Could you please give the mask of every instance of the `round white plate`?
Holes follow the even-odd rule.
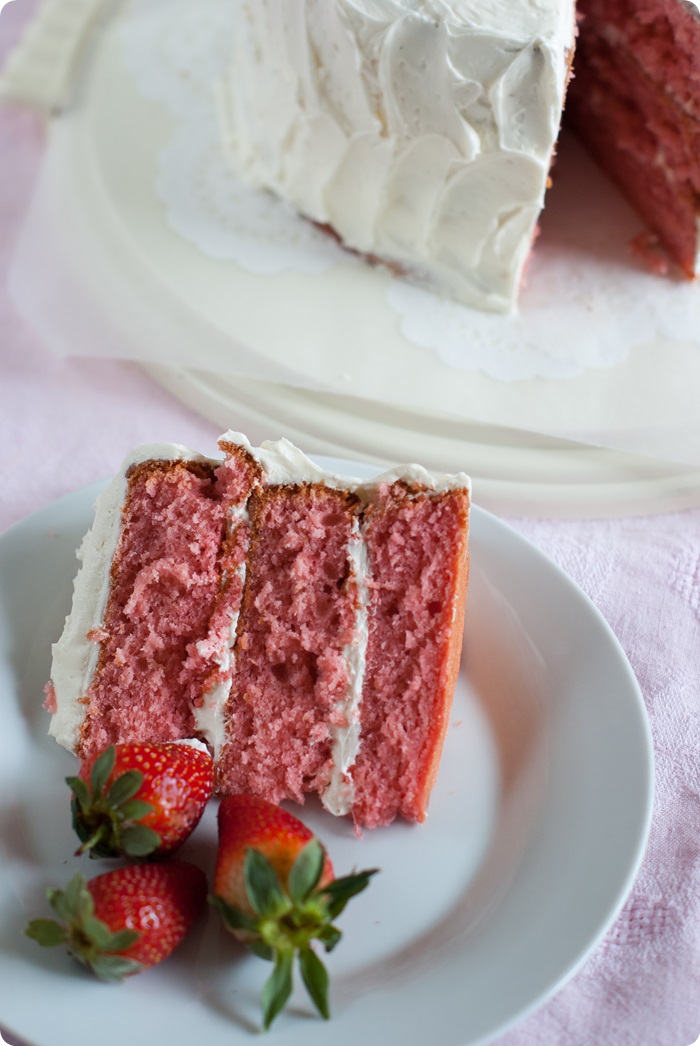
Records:
[[[289,1046],[333,1042],[338,1046],[400,1042],[405,1046],[484,1044],[539,1005],[573,973],[613,920],[631,887],[645,846],[651,816],[653,768],[649,730],[640,691],[621,649],[601,615],[567,576],[531,545],[486,512],[473,509],[471,571],[463,660],[445,752],[425,826],[396,825],[355,838],[350,825],[309,803],[302,816],[327,844],[339,875],[355,867],[380,867],[382,871],[342,917],[344,939],[329,959],[334,1013],[330,1027],[313,1015],[300,989],[274,1028],[275,1041]],[[163,965],[118,987],[96,982],[59,949],[42,950],[21,932],[30,916],[48,913],[43,891],[49,884],[63,884],[78,867],[94,875],[107,863],[74,858],[65,775],[74,771],[74,759],[49,739],[41,692],[50,668],[50,643],[57,638],[70,603],[76,548],[89,524],[97,486],[71,494],[25,520],[0,538],[0,697],[4,725],[0,738],[0,918],[2,927],[0,1024],[35,1046],[122,1046],[126,1042],[160,1041],[225,1046],[253,1041],[258,1021],[258,993],[269,968],[224,934],[213,911],[197,926],[180,950]],[[182,853],[211,869],[215,851],[214,803]],[[325,467],[368,476],[366,465],[325,459]]]

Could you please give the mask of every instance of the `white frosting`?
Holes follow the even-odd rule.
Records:
[[[240,614],[238,609],[231,614],[226,641],[223,646],[211,651],[208,646],[209,640],[204,640],[197,644],[198,651],[205,657],[212,656],[214,661],[220,666],[224,679],[203,697],[202,705],[194,709],[194,717],[197,730],[206,738],[214,753],[214,760],[218,759],[226,740],[224,709],[231,690],[233,669],[235,658],[234,650]],[[228,513],[227,528],[229,537],[239,524],[250,522],[246,503],[231,506]],[[246,565],[244,561],[235,571],[243,586],[245,582],[246,572]]]
[[[349,772],[359,753],[361,740],[360,710],[366,663],[366,655],[369,631],[369,564],[366,546],[361,537],[359,522],[355,519],[353,538],[348,549],[348,556],[357,588],[357,604],[354,642],[345,647],[344,656],[348,669],[348,686],[346,696],[339,709],[347,725],[342,727],[331,726],[333,766],[329,783],[321,798],[323,805],[332,813],[338,816],[351,812],[354,799],[354,788]]]
[[[357,488],[357,493],[366,501],[371,500],[373,491],[378,485],[399,482],[403,482],[411,486],[416,486],[438,492],[450,490],[465,489],[471,493],[471,482],[469,477],[464,473],[451,474],[431,473],[422,466],[415,464],[409,464],[390,469],[380,474],[370,482],[360,484]]]
[[[264,441],[259,448],[247,447],[265,471],[265,485],[312,483],[333,481],[334,477],[312,461],[298,448],[287,439],[283,438],[277,441]]]
[[[203,752],[209,753],[209,749],[207,745],[198,738],[189,738],[185,739],[179,739],[172,742],[173,743],[187,746]]]
[[[124,461],[120,472],[97,498],[93,524],[76,555],[82,564],[74,582],[72,609],[66,620],[63,632],[57,643],[52,646],[51,680],[55,691],[56,709],[49,726],[49,733],[63,746],[71,751],[75,750],[87,711],[84,701],[99,657],[99,643],[88,638],[89,631],[102,628],[110,581],[110,566],[119,539],[123,503],[127,488],[126,474],[132,466],[148,460],[210,460],[187,448],[176,444],[152,444],[139,446]]]
[[[286,438],[275,441],[264,441],[259,448],[252,446],[245,434],[229,429],[219,440],[220,445],[231,444],[243,447],[263,468],[265,485],[292,483],[323,483],[330,487],[355,493],[366,504],[371,500],[374,492],[379,484],[403,481],[411,485],[417,485],[437,492],[465,488],[470,491],[470,479],[465,473],[451,474],[431,473],[422,466],[414,463],[395,467],[378,474],[374,479],[364,481],[356,477],[342,475],[323,469]]]
[[[357,479],[344,477],[323,469],[309,458],[285,437],[275,441],[264,441],[259,448],[252,446],[244,434],[229,429],[219,440],[220,445],[233,444],[243,447],[261,466],[264,473],[264,485],[269,486],[280,484],[323,483],[336,489],[352,490],[361,482]]]
[[[347,246],[397,263],[413,277],[470,305],[497,311],[512,310],[545,192],[553,147],[557,138],[574,34],[574,0],[309,0],[234,0],[238,25],[230,76],[220,89],[225,142],[236,169],[249,183],[270,189],[312,220],[333,226]]]

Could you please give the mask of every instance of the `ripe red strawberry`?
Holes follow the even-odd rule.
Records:
[[[292,990],[292,970],[294,958],[298,956],[302,977],[310,997],[323,1017],[329,1018],[327,971],[310,945],[316,938],[329,953],[341,939],[341,932],[331,923],[342,911],[350,898],[363,890],[376,870],[355,873],[340,879],[334,878],[332,865],[323,847],[306,826],[290,813],[264,800],[248,795],[226,796],[221,802],[218,815],[219,841],[212,902],[221,913],[228,929],[257,955],[274,963],[274,968],[263,990],[262,1003],[264,1029],[268,1028],[287,1002]]]
[[[184,861],[175,860],[159,863],[125,866],[98,876],[87,883],[79,872],[70,881],[65,890],[49,889],[46,896],[60,921],[42,918],[31,920],[25,933],[45,947],[65,944],[69,952],[102,980],[115,982],[153,966],[169,956],[184,938],[206,903],[207,881],[201,869]]]
[[[208,752],[190,745],[173,743],[128,743],[113,745],[82,765],[79,776],[65,778],[73,792],[72,804],[73,826],[82,843],[78,853],[89,852],[93,857],[142,856],[160,857],[171,853],[184,842],[198,824],[213,789],[213,761]]]

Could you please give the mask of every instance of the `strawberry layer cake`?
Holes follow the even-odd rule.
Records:
[[[246,181],[276,193],[307,218],[333,231],[345,246],[447,296],[482,309],[507,312],[513,309],[545,196],[574,49],[575,25],[574,0],[344,0],[231,0],[235,30],[230,71],[219,91],[224,144],[233,166]]]
[[[468,563],[469,483],[466,476],[434,476],[417,466],[395,469],[368,483],[326,473],[286,440],[253,448],[243,435],[229,432],[219,440],[224,459],[209,459],[175,445],[139,447],[98,500],[94,525],[82,544],[72,610],[54,652],[47,704],[52,714],[50,734],[82,758],[112,742],[200,738],[213,750],[219,793],[250,792],[276,802],[316,793],[333,814],[351,814],[358,825],[374,827],[401,817],[423,821],[441,753],[460,658]]]
[[[230,69],[218,92],[224,146],[235,170],[247,182],[274,192],[303,215],[332,232],[349,249],[441,294],[482,310],[514,311],[548,185],[562,118],[570,119],[599,162],[615,179],[671,257],[689,278],[700,274],[700,16],[698,0],[342,0],[229,0],[233,14]]]

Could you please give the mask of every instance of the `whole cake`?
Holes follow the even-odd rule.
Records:
[[[428,288],[481,310],[514,311],[545,195],[565,101],[575,129],[647,223],[662,250],[689,278],[700,274],[700,14],[696,0],[419,0],[233,0],[236,28],[230,75],[219,91],[224,143],[233,165],[246,181],[274,192],[309,219],[327,228],[347,247]]]
[[[394,469],[369,484],[324,472],[285,439],[253,448],[242,434],[228,432],[220,441],[224,459],[210,459],[175,445],[140,447],[97,501],[94,525],[83,542],[71,613],[54,651],[47,706],[52,713],[50,733],[82,759],[113,742],[198,738],[209,744],[215,757],[217,788],[220,793],[250,792],[275,802],[316,793],[333,814],[352,814],[356,824],[373,827],[401,817],[423,821],[444,741],[460,657],[468,563],[469,482],[465,476],[434,476],[417,466]]]
[[[574,0],[358,0],[234,0],[238,30],[230,76],[220,92],[225,141],[235,169],[249,182],[275,192],[305,216],[335,232],[344,245],[446,295],[482,309],[505,311],[513,309],[545,195],[574,46]]]

